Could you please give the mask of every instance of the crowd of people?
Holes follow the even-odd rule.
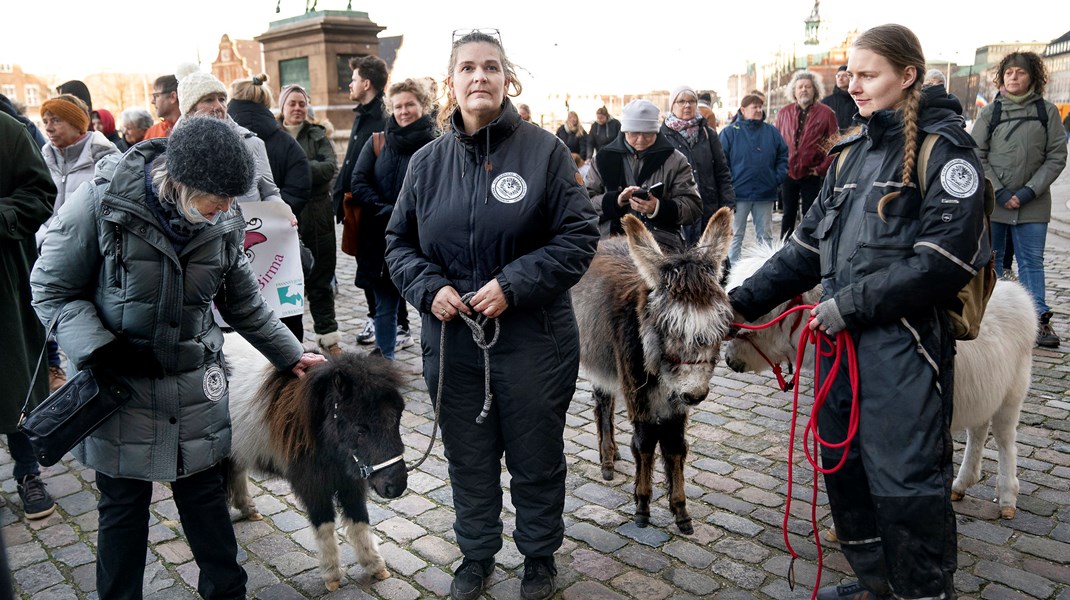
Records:
[[[27,438],[14,427],[20,394],[40,400],[82,368],[127,381],[135,396],[75,450],[76,459],[97,471],[99,530],[96,585],[101,597],[139,597],[152,481],[169,481],[199,569],[198,591],[206,598],[244,598],[245,581],[225,507],[221,469],[230,430],[226,405],[207,381],[223,364],[213,302],[229,325],[256,343],[277,369],[297,375],[347,348],[335,314],[337,252],[336,225],[359,207],[356,286],[366,294],[367,320],[354,340],[388,361],[412,342],[407,305],[421,313],[425,382],[440,410],[462,560],[451,585],[452,599],[478,598],[503,542],[501,458],[512,475],[516,546],[525,557],[522,598],[550,598],[556,590],[554,553],[564,540],[564,417],[575,390],[580,348],[568,291],[585,273],[599,240],[622,233],[620,218],[631,213],[647,227],[665,252],[680,252],[696,244],[710,216],[723,206],[736,210],[728,267],[742,255],[749,220],[758,243],[771,244],[774,203],[782,205],[781,251],[730,298],[741,323],[820,283],[825,289],[809,326],[831,335],[846,330],[858,343],[866,423],[879,421],[890,403],[913,416],[863,437],[826,483],[838,536],[860,583],[823,589],[818,598],[954,597],[955,523],[949,502],[949,426],[954,345],[942,307],[985,261],[989,246],[979,202],[986,176],[996,189],[991,241],[1001,265],[1012,241],[1020,280],[1035,298],[1040,346],[1058,346],[1045,296],[1044,243],[1052,199],[1048,188],[1066,165],[1066,139],[1057,109],[1043,98],[1046,76],[1042,59],[1030,52],[1011,52],[996,71],[1001,94],[981,112],[971,136],[965,132],[961,105],[935,73],[926,73],[920,42],[907,28],[889,24],[860,35],[826,96],[819,75],[800,69],[789,82],[783,107],[756,90],[743,96],[734,118],[719,129],[707,96],[684,84],[670,91],[666,113],[647,99],[632,100],[616,118],[600,107],[588,129],[572,110],[554,134],[533,124],[529,106],[512,102],[523,86],[494,30],[455,33],[441,105],[425,79],[389,83],[388,66],[374,55],[351,59],[350,99],[357,104],[344,155],[337,155],[330,123],[317,120],[308,90],[291,83],[275,92],[266,74],[224,83],[189,64],[153,82],[155,118],[145,109],[95,110],[85,84],[69,81],[42,105],[40,130],[0,95],[0,155],[11,168],[0,174],[0,208],[12,207],[16,221],[0,234],[0,266],[14,288],[5,290],[4,342],[14,350],[15,392],[0,409],[26,518],[39,519],[55,511]],[[235,204],[282,202],[306,252],[305,288],[319,354],[307,354],[301,315],[278,318],[264,302],[241,248],[245,222]],[[501,321],[504,333],[486,362],[467,329],[446,324],[476,314]],[[836,386],[821,419],[821,435],[834,440],[845,435],[851,390]],[[931,182],[917,182],[917,147],[925,135],[939,135],[932,154]],[[48,376],[34,379],[34,358],[44,347]],[[839,450],[827,449],[823,462],[840,462]],[[440,357],[451,376],[440,389]]]

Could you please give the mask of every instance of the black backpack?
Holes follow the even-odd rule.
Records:
[[[1046,134],[1048,129],[1048,117],[1044,99],[1038,96],[1033,102],[1036,110],[1036,116],[1031,116],[1015,117],[1004,120],[1002,118],[1002,102],[998,101],[994,102],[993,111],[988,126],[986,138],[986,147],[991,149],[991,141],[994,131],[999,124],[1003,122],[1009,123],[1016,122],[1013,127],[1009,130],[1005,136],[1005,140],[1009,139],[1010,135],[1024,122],[1034,120],[1039,120],[1043,126]]]

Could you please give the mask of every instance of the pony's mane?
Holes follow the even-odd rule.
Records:
[[[731,270],[725,287],[726,291],[737,288],[747,279],[755,273],[777,252],[782,248],[783,244],[782,240],[776,239],[770,244],[759,243],[744,248],[740,260],[731,266]]]
[[[266,421],[272,446],[291,464],[302,454],[313,450],[315,446],[315,437],[311,420],[312,412],[307,405],[312,392],[310,384],[312,377],[298,378],[291,373],[281,373],[270,367],[257,397],[266,404]],[[332,368],[334,365],[324,365]]]

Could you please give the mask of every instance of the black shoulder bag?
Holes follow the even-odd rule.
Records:
[[[68,452],[100,426],[131,398],[132,393],[129,387],[110,377],[99,383],[91,369],[83,369],[29,413],[27,409],[47,346],[47,340],[55,329],[58,319],[54,319],[46,334],[46,341],[39,357],[21,413],[18,429],[28,437],[38,463],[46,467],[56,464]]]

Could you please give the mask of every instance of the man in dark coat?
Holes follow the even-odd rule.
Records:
[[[360,152],[373,133],[384,131],[386,123],[384,92],[388,77],[387,66],[383,60],[373,55],[350,59],[349,63],[353,71],[350,86],[350,99],[358,103],[354,110],[355,116],[344,160],[340,167],[332,198],[336,219],[341,223],[344,213],[343,202],[351,196],[351,180]],[[374,294],[368,289],[364,289],[369,312],[364,327],[357,337],[357,343],[369,344],[374,342],[374,321],[375,309]],[[399,306],[398,323],[404,326],[406,338],[408,334],[407,310],[403,301]]]
[[[22,404],[29,393],[31,408],[48,395],[48,379],[45,369],[38,364],[45,341],[45,331],[32,308],[29,278],[37,253],[35,233],[52,214],[56,188],[39,148],[23,124],[0,111],[0,162],[5,168],[0,169],[0,286],[0,350],[7,359],[6,379],[8,392],[0,404],[0,426],[7,435],[9,451],[15,463],[14,474],[26,518],[41,519],[54,511],[55,504],[39,477],[39,467],[27,437],[17,429]],[[41,372],[33,380],[36,369]]]
[[[825,97],[821,102],[834,111],[840,133],[844,133],[852,126],[854,115],[858,113],[856,104],[848,91],[850,76],[847,72],[847,67],[844,65],[839,67],[835,77],[835,86],[831,94]]]

